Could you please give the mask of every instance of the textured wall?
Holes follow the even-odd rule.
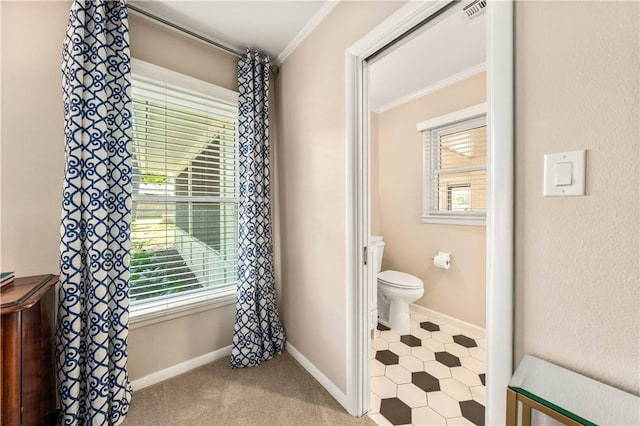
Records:
[[[131,56],[198,79],[232,90],[237,91],[237,58],[208,44],[180,33],[154,21],[131,12],[130,17],[130,28]]]
[[[346,179],[345,112],[345,50],[402,4],[397,2],[341,2],[332,12],[282,64],[278,78],[278,125],[279,205],[282,294],[282,316],[289,341],[341,390],[346,390],[346,299],[347,290],[346,249]]]
[[[378,165],[372,164],[371,199],[372,217],[379,216],[379,231],[385,242],[383,269],[392,269],[412,274],[423,280],[425,289],[424,297],[414,303],[481,327],[485,327],[485,263],[485,226],[422,224],[422,187],[423,145],[422,134],[417,132],[416,126],[419,122],[486,102],[486,73],[483,72],[390,110],[380,113],[377,120],[378,155],[371,157],[372,163],[377,157]],[[451,252],[453,262],[450,269],[446,271],[433,267],[432,258],[438,251]],[[379,188],[376,195],[374,188]]]
[[[64,165],[64,147],[61,61],[62,43],[68,19],[69,2],[15,2],[1,1],[2,61],[1,84],[2,88],[1,147],[2,152],[1,175],[1,221],[2,235],[0,251],[2,270],[15,270],[18,276],[59,272],[59,231],[61,208],[62,181]]]
[[[515,362],[519,361],[523,353],[530,353],[635,393],[640,394],[639,175],[639,4],[635,2],[517,2],[516,7],[515,67],[516,77],[516,298]],[[586,197],[546,198],[542,196],[543,154],[584,149],[588,149]]]

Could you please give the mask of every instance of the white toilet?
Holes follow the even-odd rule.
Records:
[[[369,249],[371,253],[370,261],[376,269],[377,275],[377,303],[378,321],[383,324],[393,329],[401,334],[408,334],[410,330],[410,323],[409,304],[421,298],[424,293],[424,286],[422,280],[412,275],[394,270],[381,271],[382,260],[385,244],[381,236],[370,236]]]

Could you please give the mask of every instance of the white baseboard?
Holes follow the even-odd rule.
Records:
[[[347,410],[347,401],[346,394],[343,392],[300,352],[291,344],[287,341],[285,350],[290,353],[293,358],[305,368],[336,400]]]
[[[425,316],[436,321],[440,320],[458,328],[470,337],[486,339],[486,330],[473,324],[469,323],[427,308],[414,304],[410,304],[410,311],[417,314]]]
[[[132,381],[131,384],[134,391],[139,390],[158,383],[184,373],[221,358],[230,356],[232,348],[232,344],[225,347],[172,366]]]

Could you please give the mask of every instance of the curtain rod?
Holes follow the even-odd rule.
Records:
[[[238,57],[242,56],[242,52],[238,51],[219,42],[210,39],[176,24],[138,7],[127,3],[127,8],[133,11],[163,24],[188,35],[211,45],[226,52]]]

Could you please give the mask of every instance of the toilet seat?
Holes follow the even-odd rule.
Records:
[[[377,276],[378,282],[391,287],[412,289],[423,288],[423,282],[418,278],[412,275],[405,273],[397,271],[391,270],[380,272]]]

